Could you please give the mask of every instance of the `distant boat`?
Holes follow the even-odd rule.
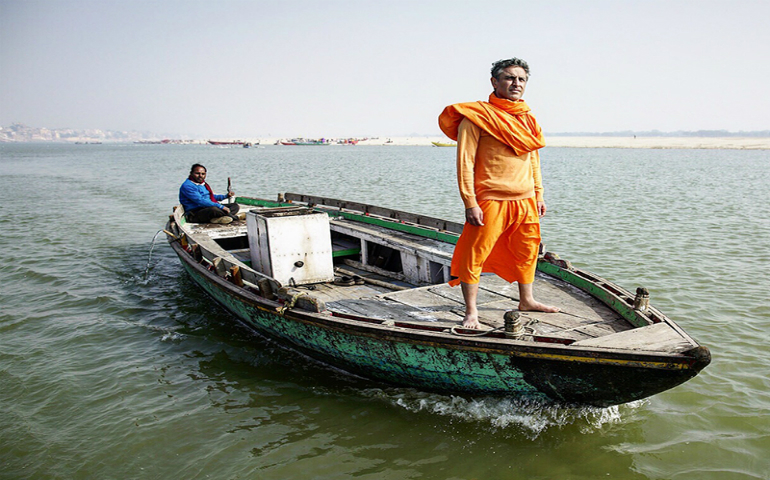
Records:
[[[435,142],[431,142],[434,146],[439,147],[456,147],[457,145],[456,143],[452,142],[453,143]]]
[[[329,145],[329,143],[326,143],[324,139],[317,140],[299,139],[293,139],[285,141],[280,141],[281,145],[298,146],[308,146],[325,145]]]
[[[242,141],[216,141],[208,140],[208,143],[212,145],[222,146],[225,145],[243,145],[246,143]]]

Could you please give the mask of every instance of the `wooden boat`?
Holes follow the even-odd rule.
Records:
[[[434,145],[432,146],[441,147],[455,147],[458,145],[454,142],[449,143],[441,142],[430,142]]]
[[[241,141],[218,141],[208,140],[208,143],[212,145],[219,146],[228,146],[241,145],[241,146],[245,144],[245,142]]]
[[[370,379],[427,390],[478,395],[514,395],[551,401],[606,406],[642,399],[686,382],[710,363],[710,352],[656,308],[650,305],[644,288],[634,294],[547,251],[539,258],[535,289],[538,299],[562,307],[562,313],[517,312],[518,289],[494,275],[482,275],[479,299],[480,321],[490,328],[485,331],[462,329],[463,307],[461,289],[447,286],[453,247],[462,229],[462,224],[359,203],[288,193],[274,201],[244,197],[236,198],[247,218],[227,225],[193,224],[185,221],[181,205],[175,208],[166,228],[170,244],[194,282],[248,327],[339,368]]]
[[[315,146],[330,145],[322,139],[318,140],[294,139],[286,141],[280,141],[281,145],[294,146]]]

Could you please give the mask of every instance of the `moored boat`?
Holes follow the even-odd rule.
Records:
[[[314,140],[302,139],[293,139],[289,140],[281,140],[280,144],[284,145],[293,146],[313,146],[328,145],[330,144],[323,139]]]
[[[432,146],[441,147],[456,147],[458,143],[454,142],[434,142],[430,142],[434,145]]]
[[[245,144],[245,142],[241,141],[218,141],[208,140],[208,143],[212,145],[219,146],[232,146],[237,145],[241,146]]]
[[[186,223],[181,205],[176,207],[166,229],[172,247],[191,279],[246,326],[331,365],[366,378],[433,391],[486,395],[517,395],[553,401],[608,406],[636,400],[670,389],[692,378],[710,362],[710,354],[671,319],[649,304],[647,292],[641,288],[634,294],[547,251],[539,258],[535,289],[541,301],[561,306],[562,313],[517,312],[518,290],[495,275],[482,276],[479,300],[480,321],[489,328],[483,331],[462,329],[463,305],[460,289],[448,287],[450,256],[463,225],[443,220],[355,202],[288,193],[275,201],[245,197],[236,198],[247,219],[224,225]]]

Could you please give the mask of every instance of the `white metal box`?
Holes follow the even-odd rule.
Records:
[[[333,281],[334,275],[331,235],[328,215],[323,212],[314,212],[310,208],[286,208],[254,209],[247,213],[247,227],[252,268],[279,281],[283,285],[288,286]]]

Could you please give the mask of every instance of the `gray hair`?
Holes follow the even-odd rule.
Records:
[[[491,73],[492,77],[499,79],[500,73],[505,69],[512,66],[521,67],[526,73],[528,78],[530,74],[529,66],[526,61],[515,57],[509,59],[499,60],[492,65]]]

